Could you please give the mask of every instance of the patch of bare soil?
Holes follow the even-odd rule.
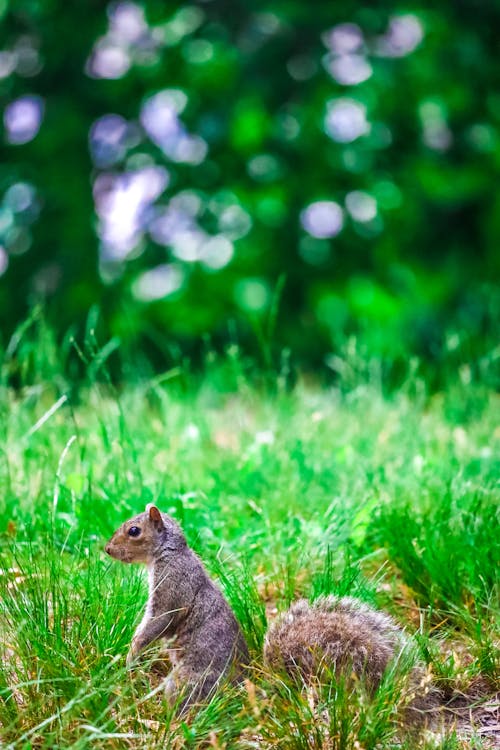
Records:
[[[484,679],[478,678],[470,684],[466,693],[455,692],[444,708],[443,713],[446,728],[454,730],[459,738],[470,742],[474,737],[482,742],[477,746],[489,750],[500,750],[500,692],[491,693],[491,688]]]

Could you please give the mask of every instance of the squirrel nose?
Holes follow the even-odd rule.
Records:
[[[108,554],[110,554],[110,546],[111,545],[107,544],[105,546],[105,552]]]

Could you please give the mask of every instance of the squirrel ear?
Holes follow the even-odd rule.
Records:
[[[159,527],[163,527],[163,520],[160,512],[157,507],[152,504],[148,504],[146,507],[146,512],[149,516],[149,520]]]

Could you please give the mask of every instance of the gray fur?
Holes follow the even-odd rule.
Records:
[[[182,708],[209,697],[222,679],[241,679],[243,669],[249,660],[247,646],[233,613],[219,590],[209,577],[199,558],[188,546],[180,527],[167,515],[159,512],[155,506],[148,506],[145,512],[124,523],[115,533],[106,546],[106,553],[125,562],[141,562],[147,564],[149,577],[149,596],[144,617],[135,632],[127,659],[129,666],[152,643],[161,638],[172,641],[170,653],[173,668],[166,681],[166,695],[173,704],[183,694]],[[131,537],[128,532],[134,526],[141,530],[139,537]]]
[[[348,597],[324,596],[310,604],[305,600],[297,601],[271,625],[266,635],[264,647],[264,657],[266,664],[274,670],[283,670],[292,676],[307,680],[320,673],[323,667],[337,674],[343,672],[347,674],[351,672],[365,679],[368,685],[374,688],[379,684],[389,663],[405,646],[405,635],[389,616],[372,609],[361,601]]]
[[[133,637],[127,660],[130,666],[151,643],[161,638],[169,640],[172,669],[165,683],[166,696],[174,704],[182,694],[181,711],[193,703],[208,698],[223,679],[240,680],[249,661],[247,646],[235,617],[220,591],[210,579],[198,557],[187,545],[184,535],[175,521],[154,506],[147,506],[146,511],[124,523],[115,533],[106,546],[106,553],[124,562],[140,562],[147,565],[149,576],[149,595],[145,614]],[[265,638],[264,661],[273,672],[282,671],[307,682],[325,672],[329,677],[341,674],[363,678],[368,688],[377,689],[388,667],[411,643],[390,617],[351,597],[323,596],[312,603],[302,600],[296,602],[270,625]],[[426,676],[421,665],[416,664],[409,679],[417,695],[410,707],[419,711],[429,706],[421,689]],[[137,537],[128,535],[134,525],[141,530]]]

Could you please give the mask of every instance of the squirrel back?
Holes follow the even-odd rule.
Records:
[[[134,633],[127,660],[130,666],[153,641],[163,638],[173,642],[170,656],[173,668],[165,684],[167,696],[174,703],[181,692],[184,696],[182,707],[207,697],[223,678],[240,679],[244,665],[248,664],[249,658],[246,644],[235,616],[218,588],[211,580],[197,555],[189,548],[178,524],[167,515],[162,513],[153,505],[147,505],[146,511],[127,521],[117,530],[105,547],[106,552],[113,557],[127,563],[137,562],[147,564],[149,576],[149,595],[144,617]]]

